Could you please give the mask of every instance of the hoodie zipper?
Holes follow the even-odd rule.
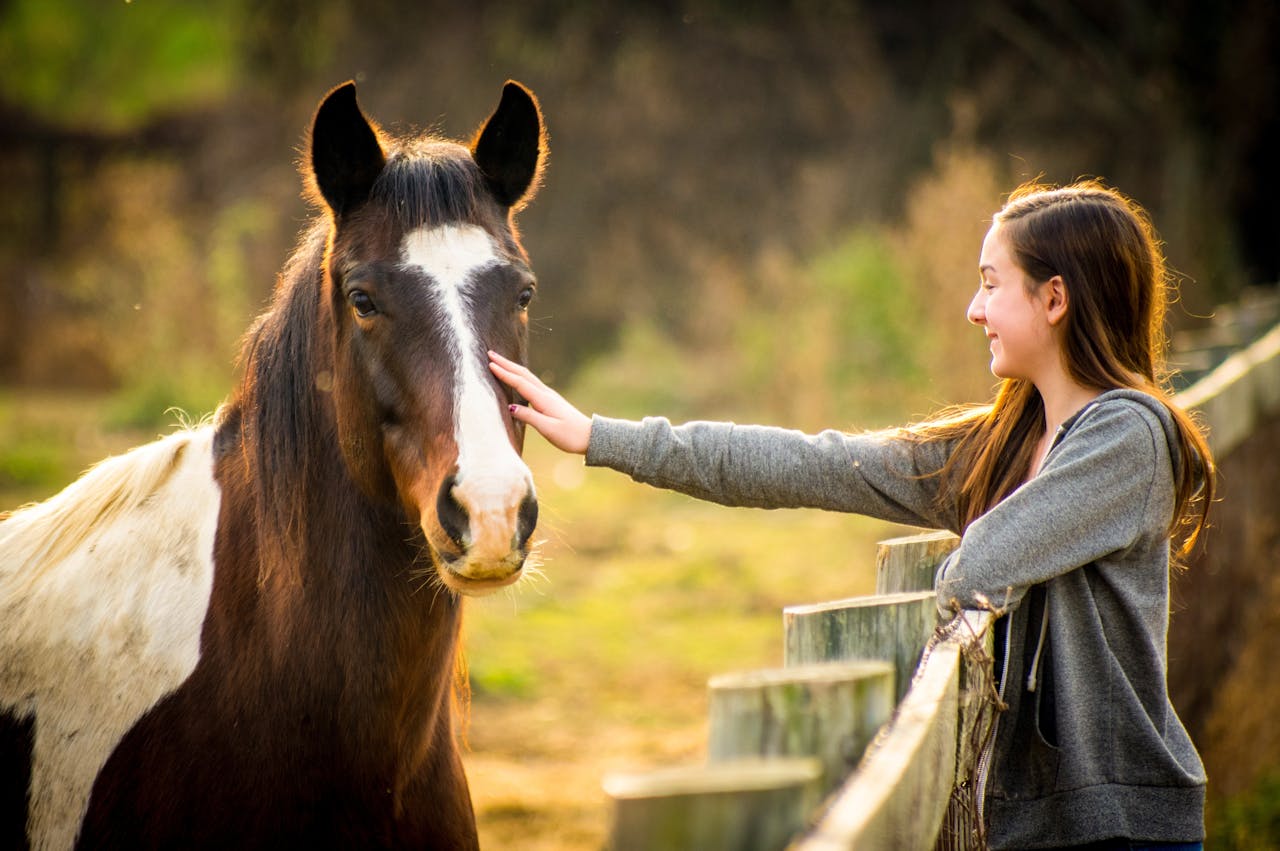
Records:
[[[977,778],[975,787],[977,816],[979,824],[985,825],[985,802],[993,752],[999,728],[1000,718],[998,714],[993,722],[992,731],[978,759],[976,767]],[[1049,611],[1046,593],[1039,638],[1027,682],[1027,690],[1034,693],[1038,684],[1038,669],[1047,633]],[[999,700],[1003,704],[1010,661],[1012,636],[1014,631],[1012,621],[1015,613],[1010,613],[1005,638],[1005,650],[997,693]],[[1058,445],[1072,426],[1091,409],[1096,406],[1097,402],[1090,402],[1067,422],[1060,425],[1041,465],[1041,470],[1047,462],[1048,456]]]
[[[1037,690],[1039,668],[1044,647],[1046,642],[1049,614],[1048,589],[1046,585],[1044,604],[1039,634],[1036,647],[1026,682],[1026,692],[1033,693]],[[1065,423],[1057,429],[1049,450],[1050,454],[1061,441],[1067,432],[1069,425]],[[1090,403],[1069,421],[1073,425],[1097,403]]]

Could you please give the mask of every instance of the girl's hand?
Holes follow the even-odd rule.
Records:
[[[591,427],[591,420],[563,398],[560,394],[548,387],[527,368],[494,352],[489,350],[490,368],[494,375],[528,401],[528,405],[510,405],[510,411],[513,418],[534,428],[555,447],[568,453],[585,454],[588,445]]]

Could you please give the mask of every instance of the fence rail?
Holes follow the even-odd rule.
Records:
[[[709,763],[705,765],[605,778],[605,791],[615,801],[610,843],[617,851],[742,849],[816,851],[843,849],[959,849],[983,847],[973,780],[977,756],[991,730],[995,702],[991,662],[990,613],[969,611],[941,624],[932,588],[937,567],[959,540],[948,532],[929,532],[882,542],[876,553],[876,595],[784,609],[784,668],[727,675],[711,679]],[[1208,427],[1214,452],[1221,460],[1262,424],[1280,417],[1280,324],[1267,333],[1249,335],[1250,345],[1232,354],[1177,397],[1181,406],[1198,411]]]

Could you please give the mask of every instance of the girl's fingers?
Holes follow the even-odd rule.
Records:
[[[491,363],[496,364],[504,369],[508,372],[520,378],[530,379],[537,381],[537,379],[529,369],[522,364],[511,360],[491,350],[488,353]]]
[[[530,426],[541,432],[543,428],[539,428],[539,420],[546,418],[540,415],[530,407],[522,405],[511,405],[509,408],[512,418]]]
[[[535,429],[554,446],[566,452],[585,454],[589,443],[590,429],[590,419],[573,410],[571,416],[566,416],[557,411],[551,414],[544,413],[523,405],[511,405],[509,408],[512,418]]]
[[[490,370],[502,381],[518,391],[527,398],[541,391],[550,390],[530,371],[521,365],[508,360],[490,351]]]
[[[545,412],[548,408],[564,403],[563,398],[524,367],[509,361],[504,362],[513,364],[509,369],[502,361],[492,360],[489,367],[496,377],[514,389],[534,407]]]
[[[505,365],[516,366],[520,366],[515,362],[493,350],[487,350],[487,353],[490,358],[495,361]]]
[[[538,389],[527,380],[498,363],[492,361],[489,365],[492,373],[501,381],[515,390],[526,399],[531,399],[538,395]]]
[[[525,367],[490,351],[490,368],[495,377],[512,388],[527,400],[527,405],[509,405],[510,415],[516,420],[534,428],[554,445],[567,452],[585,453],[589,439],[591,420],[539,379]]]

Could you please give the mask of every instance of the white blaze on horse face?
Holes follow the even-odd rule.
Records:
[[[200,660],[200,638],[212,591],[214,541],[221,496],[212,461],[213,426],[181,432],[103,462],[51,500],[18,511],[0,525],[0,710],[34,720],[27,832],[31,849],[71,849],[75,844],[97,775],[128,730],[153,706],[184,683]]]
[[[403,239],[404,265],[419,267],[429,278],[447,317],[456,352],[454,424],[458,458],[457,482],[452,495],[468,513],[470,524],[466,561],[450,568],[468,580],[501,581],[513,575],[524,562],[517,539],[519,510],[525,499],[533,495],[532,475],[511,442],[487,363],[487,356],[470,316],[469,295],[478,273],[501,260],[487,231],[475,225],[449,225],[415,230]]]

